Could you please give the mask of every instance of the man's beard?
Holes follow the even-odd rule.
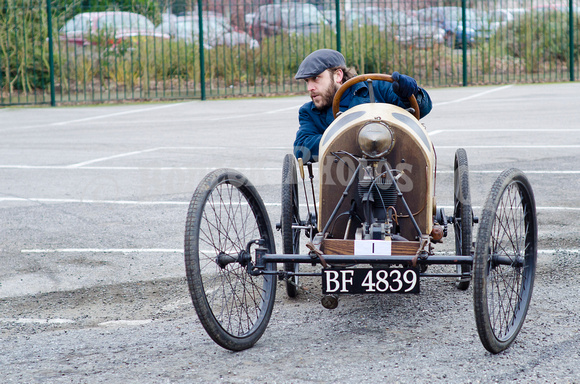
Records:
[[[335,95],[340,85],[334,82],[332,82],[330,86],[323,92],[319,94],[320,99],[316,101],[313,100],[315,107],[319,110],[325,110],[331,106]],[[312,94],[311,97],[312,99]]]

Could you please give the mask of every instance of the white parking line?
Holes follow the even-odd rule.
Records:
[[[103,204],[126,205],[186,205],[190,202],[176,201],[139,201],[117,200],[96,200],[74,199],[41,198],[29,198],[7,197],[0,197],[0,202],[27,202],[50,203],[68,203],[91,204]]]
[[[69,165],[70,168],[76,168],[81,167],[86,165],[109,160],[124,157],[142,154],[159,150],[162,147],[157,147],[159,148],[152,148],[144,150],[124,153],[119,154],[95,159],[86,161],[79,163]]]
[[[157,151],[185,150],[198,151],[216,151],[231,150],[231,147],[210,147],[206,146],[204,147],[160,147],[150,148],[142,150],[123,153],[118,154],[105,157],[88,160],[83,162],[70,165],[67,167],[73,168],[84,167],[86,165],[118,158],[132,156]],[[284,147],[263,147],[262,150],[288,150],[288,148]]]
[[[579,132],[580,134],[580,129],[557,129],[518,129],[517,128],[511,129],[495,129],[492,128],[488,129],[443,129],[431,131],[427,132],[430,137],[446,132],[451,133],[457,133],[461,132],[466,133],[477,133],[482,132],[486,133],[493,132],[500,132],[504,133],[509,132],[520,132],[524,133],[537,132],[545,133],[547,132],[551,133],[560,132],[566,133],[573,132]],[[439,148],[439,146],[436,146],[435,149]]]
[[[213,167],[141,167],[133,166],[129,167],[119,166],[93,166],[73,167],[69,165],[63,166],[44,166],[22,165],[0,165],[0,169],[44,170],[42,169],[55,170],[71,170],[75,169],[82,170],[99,170],[122,171],[140,171],[144,170],[151,171],[212,171],[219,168]],[[239,171],[248,172],[282,172],[282,167],[246,167],[226,166],[225,168],[231,168]],[[579,174],[580,170],[523,170],[524,174]],[[469,169],[470,174],[488,174],[500,173],[504,170],[477,170]],[[453,173],[453,170],[437,170],[437,174]],[[314,172],[317,173],[317,167],[314,167]]]
[[[73,168],[82,167],[86,165],[118,158],[130,156],[157,151],[164,150],[182,150],[184,149],[196,151],[203,150],[224,150],[229,149],[226,147],[155,147],[142,150],[123,153],[118,154],[100,158],[98,158],[67,166]]]
[[[191,203],[188,201],[138,201],[116,200],[95,200],[73,199],[36,198],[27,198],[5,197],[0,197],[0,202],[24,202],[47,203],[60,203],[87,204],[101,204],[124,205],[143,205],[147,206],[156,205],[162,205],[169,206],[173,205],[186,206]],[[281,206],[281,203],[263,203],[267,207],[276,207]],[[300,206],[306,207],[306,204],[300,204]]]
[[[460,147],[467,149],[529,149],[561,149],[565,148],[574,149],[580,148],[580,145],[463,145],[459,146],[436,146],[435,149],[456,149]]]
[[[539,211],[556,211],[554,210],[563,211],[569,211],[576,212],[580,211],[580,207],[566,207],[544,206],[536,206],[536,210]],[[444,208],[450,212],[455,208],[452,206],[439,205],[436,207],[440,208]],[[474,205],[472,208],[477,210],[482,209],[482,206],[478,206]]]
[[[189,205],[190,201],[140,201],[118,200],[94,200],[72,199],[37,198],[0,197],[0,202],[27,202],[50,203],[64,203],[87,204],[102,204],[125,205],[146,205],[150,206],[155,205],[178,205],[182,206]],[[537,206],[536,210],[549,210],[572,211],[580,211],[580,207],[566,207],[546,206],[548,207]],[[277,207],[281,206],[281,203],[275,202],[274,203],[266,202],[263,204],[267,207]],[[452,206],[439,205],[439,207],[446,209],[453,209]],[[481,206],[471,206],[475,209],[481,209]],[[300,206],[306,208],[306,204],[301,203]]]
[[[436,133],[443,132],[486,132],[484,133],[493,132],[521,132],[525,133],[534,132],[548,133],[557,132],[580,132],[580,128],[553,128],[549,127],[544,129],[533,129],[511,128],[501,128],[493,129],[495,128],[477,129],[449,129],[437,130],[432,132],[428,132],[429,135],[431,135],[436,132]]]
[[[65,203],[88,204],[102,204],[125,205],[188,205],[190,201],[151,201],[107,200],[96,200],[74,199],[39,198],[29,198],[7,197],[0,197],[0,202],[27,202],[50,203]],[[280,203],[263,203],[267,206],[280,206]]]
[[[120,112],[108,114],[100,115],[79,119],[69,120],[60,122],[56,122],[47,124],[42,124],[19,127],[11,127],[3,129],[0,129],[0,132],[5,132],[17,130],[23,130],[67,125],[67,124],[83,122],[108,118],[108,117],[112,117],[130,114],[139,113],[161,109],[170,108],[175,106],[179,106],[185,104],[199,102],[198,100],[191,100],[193,101],[188,101],[163,105],[159,106],[155,106],[147,108],[143,108]]]
[[[54,165],[48,166],[42,165],[8,164],[0,165],[0,169],[77,169],[116,170],[212,170],[216,167],[137,167],[133,166],[129,167],[118,166],[100,167],[86,167],[88,165],[120,158],[138,155],[157,151],[184,150],[200,151],[205,150],[230,150],[233,148],[227,147],[156,147],[141,150],[122,153],[104,157],[97,158],[69,165]],[[435,149],[451,149],[455,150],[459,147],[467,149],[569,149],[579,149],[580,145],[575,145],[475,145],[449,146],[439,145]],[[242,170],[282,170],[278,168],[248,167],[250,168],[235,168]],[[263,147],[262,150],[285,151],[289,151],[289,147]],[[431,136],[446,131],[444,130],[432,131]],[[451,129],[450,132],[456,132]]]
[[[241,118],[252,117],[258,117],[262,116],[266,114],[272,114],[286,111],[291,110],[295,110],[299,109],[302,105],[301,103],[301,105],[297,105],[290,107],[273,110],[271,110],[264,112],[260,112],[243,115],[239,115],[223,117],[217,118],[207,119],[207,121],[215,121],[228,120],[235,119],[237,120]]]
[[[507,85],[491,89],[481,92],[465,97],[450,101],[437,103],[433,103],[433,106],[436,107],[451,104],[458,103],[470,100],[479,97],[495,92],[507,89],[513,87],[513,84],[508,84],[510,85]]]
[[[537,206],[536,209],[537,210],[550,211],[556,211],[554,210],[563,211],[580,211],[580,207],[553,207],[548,206],[548,207]]]
[[[66,169],[70,170],[74,169],[85,170],[115,170],[119,171],[134,170],[148,170],[169,171],[182,170],[186,171],[193,170],[200,170],[211,171],[219,169],[215,167],[148,167],[126,166],[92,166],[72,167],[71,165],[61,166],[44,166],[22,165],[0,165],[0,169],[22,169],[39,170],[43,169],[56,170],[62,170]],[[240,171],[274,171],[281,172],[282,168],[280,167],[237,167],[233,166],[229,167],[221,167],[222,168],[234,168]]]
[[[580,174],[580,170],[524,170],[523,172],[526,174]],[[474,173],[475,174],[499,174],[504,170],[469,170],[470,174]],[[437,175],[442,174],[451,174],[455,172],[452,170],[437,170]]]
[[[60,126],[68,124],[88,121],[101,119],[131,114],[138,113],[146,112],[155,110],[164,109],[191,103],[197,101],[185,101],[187,102],[182,102],[157,106],[126,111],[108,114],[94,116],[85,118],[66,121],[48,124],[54,126]]]

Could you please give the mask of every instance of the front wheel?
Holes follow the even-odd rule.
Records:
[[[474,311],[479,336],[485,348],[492,353],[498,353],[508,348],[517,336],[525,320],[532,294],[537,258],[537,226],[535,202],[531,186],[525,175],[518,169],[510,169],[503,172],[493,185],[484,207],[476,244],[474,264]]]
[[[184,248],[186,272],[191,298],[199,318],[206,331],[215,342],[226,349],[237,351],[249,348],[257,342],[264,332],[269,321],[274,303],[276,288],[276,280],[273,275],[252,276],[247,271],[255,261],[253,249],[246,253],[248,245],[256,240],[260,240],[269,253],[275,253],[275,243],[266,209],[262,200],[255,188],[243,175],[236,171],[227,169],[220,169],[210,173],[201,181],[192,198],[187,215]],[[268,265],[266,270],[276,271],[276,265]]]

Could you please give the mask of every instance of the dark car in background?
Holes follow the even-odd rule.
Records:
[[[281,4],[271,4],[260,6],[252,19],[252,29],[253,37],[259,41],[266,37],[272,36],[283,33],[290,34],[303,35],[307,36],[311,34],[320,32],[326,26],[330,26],[329,22],[315,5],[308,3],[285,3]]]
[[[435,25],[426,23],[422,23],[416,18],[412,16],[408,24],[399,27],[398,32],[395,36],[395,39],[405,45],[417,48],[430,48],[438,44],[443,44],[445,41],[446,34],[443,29]]]
[[[381,32],[387,32],[389,36],[404,45],[419,48],[430,48],[437,44],[442,44],[445,40],[445,31],[437,26],[430,23],[422,23],[415,17],[405,12],[389,8],[373,6],[366,6],[368,7],[354,8],[347,10],[341,12],[340,17],[347,29],[359,28],[366,29],[375,28]],[[336,25],[336,10],[328,10],[323,12],[330,21],[334,29]]]
[[[428,48],[444,42],[445,35],[445,31],[435,24],[422,22],[416,17],[402,11],[394,10],[389,8],[371,7],[367,7],[365,13],[371,16],[378,21],[379,29],[390,31],[395,39],[405,45],[420,48]]]
[[[421,9],[416,12],[417,17],[421,23],[429,23],[445,30],[446,42],[450,47],[457,48],[462,48],[463,44],[463,15],[461,7],[432,7]],[[473,9],[465,9],[465,24],[466,46],[469,47],[475,45],[478,40],[487,40],[494,32],[490,25],[486,14],[478,12]]]

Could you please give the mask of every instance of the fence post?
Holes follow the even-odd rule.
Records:
[[[463,86],[467,86],[467,49],[466,45],[467,41],[466,30],[466,0],[462,0],[462,46],[463,68]]]
[[[202,0],[198,0],[197,4],[198,4],[199,29],[199,36],[198,40],[199,44],[200,69],[200,76],[201,96],[201,100],[206,100],[205,77],[205,68],[204,49],[203,21],[203,15]]]
[[[337,51],[341,53],[341,38],[340,17],[340,0],[335,0],[336,16],[336,37],[337,41],[336,43]]]
[[[50,99],[51,97],[50,106],[56,106],[55,97],[55,90],[54,67],[54,63],[53,40],[52,28],[51,5],[51,0],[46,0],[47,20],[48,35],[49,53],[49,60],[50,82]]]
[[[573,0],[569,0],[569,57],[570,55],[569,61],[569,65],[570,81],[575,81],[574,68],[574,23]]]

